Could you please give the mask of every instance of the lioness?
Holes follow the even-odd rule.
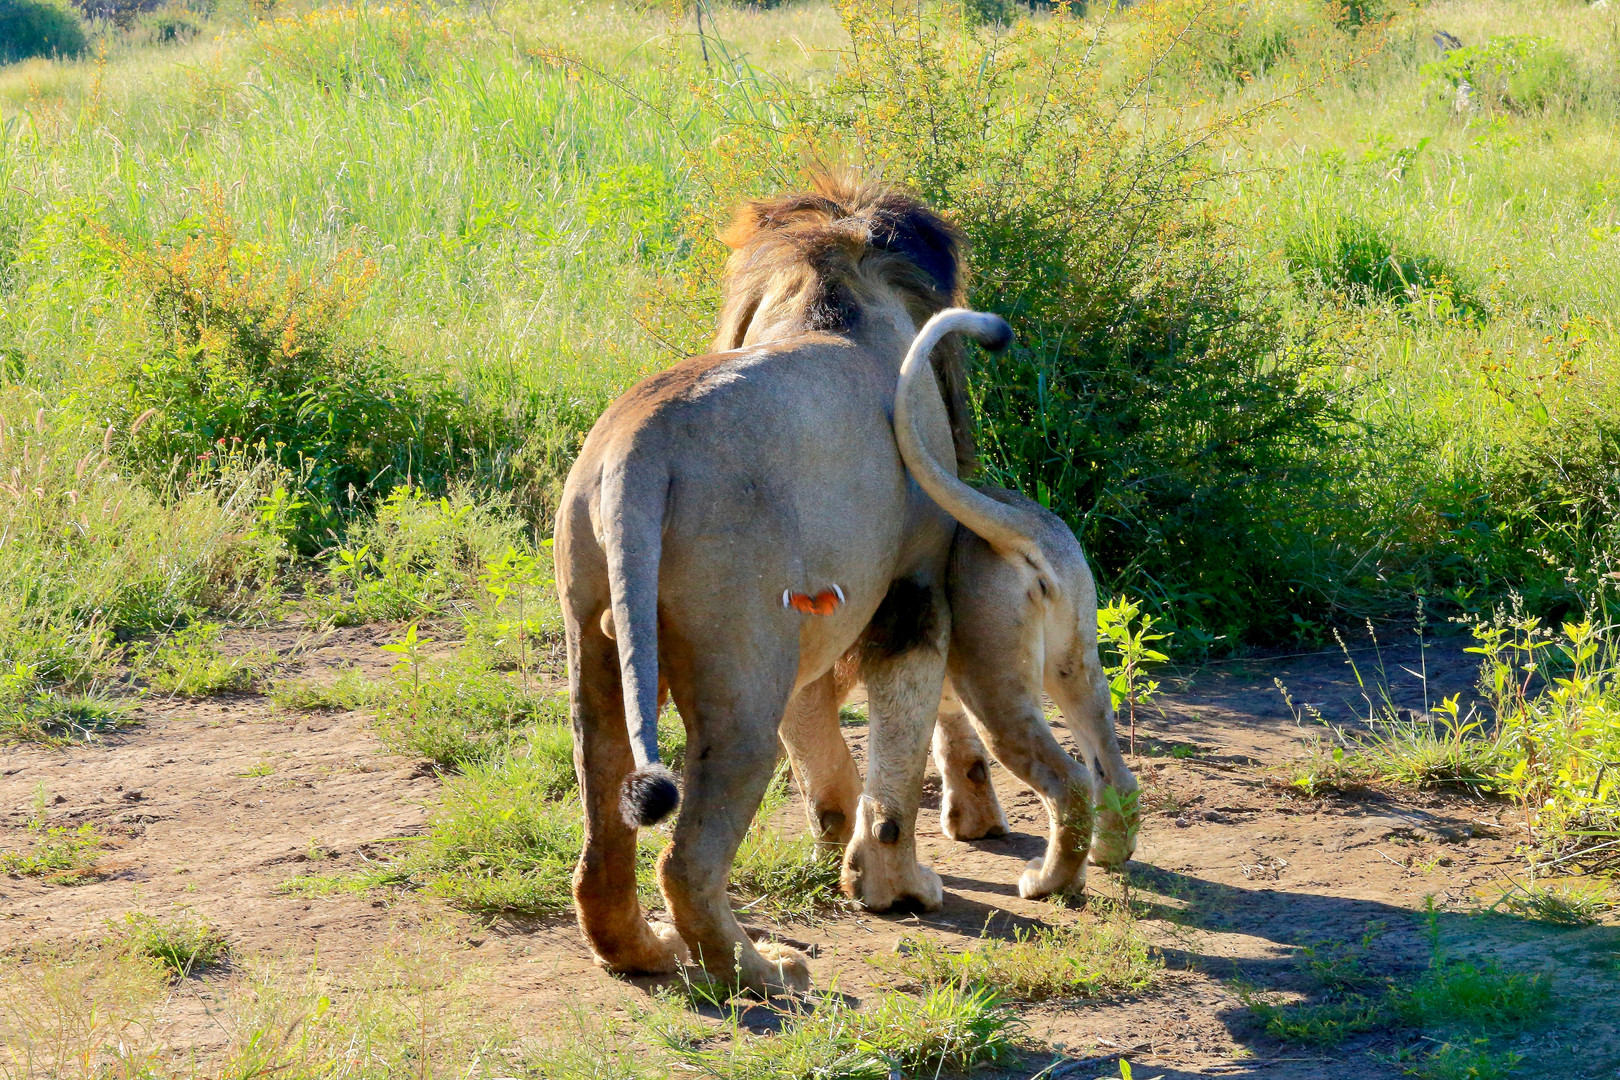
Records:
[[[716,978],[763,993],[809,986],[805,958],[783,945],[754,946],[736,922],[725,894],[732,860],[771,776],[780,722],[793,692],[819,679],[857,642],[873,715],[868,774],[846,857],[855,894],[878,909],[912,898],[928,907],[940,902],[940,880],[916,863],[913,832],[931,723],[941,692],[950,617],[943,590],[955,523],[909,480],[891,423],[900,366],[921,322],[961,298],[960,236],[942,219],[893,187],[822,178],[814,191],[746,204],[729,230],[723,351],[682,362],[638,384],[612,404],[593,427],[565,484],[556,530],[556,573],[564,611],[576,763],[585,811],[585,844],[573,881],[578,920],[599,962],[616,971],[669,972],[690,952]],[[680,790],[658,760],[655,723],[666,684],[688,729],[683,803],[657,874],[675,929],[650,927],[635,898],[635,831],[674,811]],[[970,453],[959,359],[948,350],[933,355],[933,408],[920,411],[914,437],[946,472]],[[990,348],[1007,344],[1007,327],[998,320],[968,329]]]
[[[917,436],[907,404],[928,392],[914,388],[932,340],[986,318],[976,313],[952,311],[935,316],[919,335],[904,369],[895,423],[901,454],[924,489],[958,519],[946,592],[952,615],[948,673],[933,739],[934,758],[943,780],[942,826],[953,839],[972,839],[1006,832],[1006,822],[986,772],[984,749],[974,729],[986,736],[996,759],[1037,792],[1049,814],[1050,832],[1045,858],[1032,860],[1019,881],[1020,894],[1028,899],[1082,887],[1087,853],[1101,865],[1127,861],[1134,846],[1133,777],[1117,747],[1109,689],[1098,658],[1096,587],[1078,540],[1060,518],[1020,494],[996,487],[971,488],[934,462]],[[859,795],[859,775],[838,729],[837,710],[859,680],[853,653],[822,680],[798,694],[781,730],[818,839],[836,845],[848,841]],[[1091,767],[1075,762],[1053,738],[1040,698],[1043,688],[1052,696]],[[1119,793],[1118,810],[1104,810],[1093,840],[1093,805],[1106,785]],[[972,529],[1001,541],[1005,555]]]

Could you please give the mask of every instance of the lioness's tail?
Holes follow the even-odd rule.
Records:
[[[951,307],[934,315],[917,334],[902,365],[895,404],[894,425],[902,460],[924,491],[951,516],[989,543],[1002,557],[1027,563],[1048,581],[1057,580],[1036,539],[1034,528],[1017,509],[985,496],[944,468],[923,444],[912,409],[944,408],[929,363],[930,352],[941,339],[953,332],[962,332],[994,352],[1010,344],[1013,332],[1006,322],[996,315]],[[919,396],[919,383],[926,387],[927,397]]]
[[[613,625],[620,662],[626,722],[636,768],[624,780],[619,804],[625,821],[633,828],[655,825],[675,810],[680,796],[674,775],[658,761],[658,724],[659,693],[657,605],[663,521],[669,478],[660,470],[637,469],[634,460],[621,460],[606,467],[601,490],[601,506]]]

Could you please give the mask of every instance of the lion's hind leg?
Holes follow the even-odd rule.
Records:
[[[933,757],[942,778],[943,793],[941,820],[942,832],[953,840],[966,841],[1005,836],[1008,830],[1007,820],[997,797],[989,772],[989,756],[973,727],[962,704],[947,680],[941,699],[933,737]]]
[[[819,850],[841,852],[852,837],[861,791],[861,777],[840,730],[838,710],[848,687],[841,684],[835,671],[831,671],[802,689],[791,699],[781,725],[780,735],[804,799],[810,826]]]
[[[578,922],[599,964],[618,973],[668,974],[677,970],[687,958],[686,947],[672,926],[650,924],[643,916],[636,893],[636,831],[626,824],[620,806],[621,784],[634,767],[625,720],[618,654],[614,642],[604,635],[597,619],[585,620],[569,638],[569,670],[574,731],[579,753],[579,778],[584,806],[585,844],[574,875],[573,890]]]
[[[684,792],[671,843],[659,861],[659,883],[674,922],[695,960],[718,982],[766,996],[809,990],[809,963],[801,953],[781,945],[755,946],[735,918],[727,893],[734,859],[774,773],[778,747],[778,730],[794,676],[794,657],[786,653],[746,671],[738,669],[738,660],[721,647],[697,651],[680,665],[684,676],[671,671],[671,690],[689,726]]]

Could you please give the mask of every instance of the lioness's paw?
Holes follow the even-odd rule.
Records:
[[[941,815],[942,832],[951,840],[968,841],[1005,836],[1008,828],[1004,813],[993,791],[986,784],[983,791],[968,791],[959,795],[947,790]]]
[[[1085,865],[1083,860],[1079,862],[1078,869],[1071,874],[1061,864],[1050,874],[1043,872],[1044,858],[1036,858],[1029,861],[1019,880],[1019,895],[1025,899],[1041,899],[1057,893],[1077,894],[1083,892],[1085,881]]]
[[[811,981],[808,961],[804,954],[784,944],[766,942],[758,946],[759,952],[775,975],[767,975],[764,986],[758,988],[769,994],[802,994],[810,991]]]
[[[882,865],[874,870],[871,852],[853,863],[861,869],[852,873],[851,861],[846,861],[843,883],[845,893],[870,911],[885,912],[897,909],[915,911],[934,911],[943,906],[943,884],[937,873],[908,859],[901,865]]]

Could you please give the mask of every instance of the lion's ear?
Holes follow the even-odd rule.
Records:
[[[887,234],[873,237],[878,246],[905,259],[924,273],[938,292],[948,298],[955,298],[961,285],[961,264],[963,240],[959,231],[937,214],[923,206],[913,203],[884,222]]]

